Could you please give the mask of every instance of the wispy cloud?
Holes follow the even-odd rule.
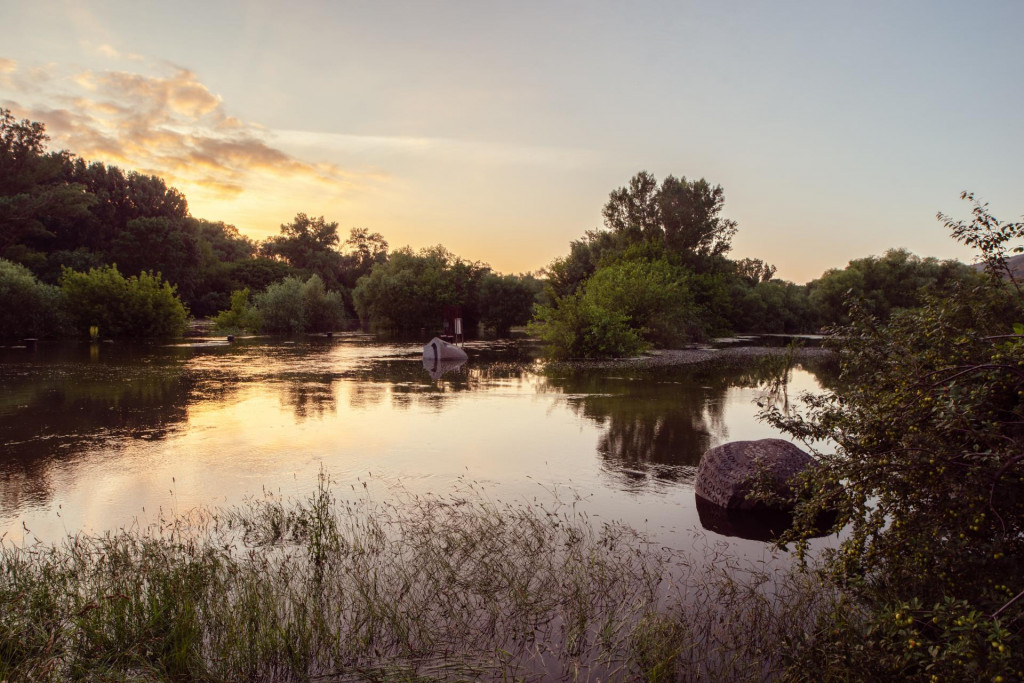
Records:
[[[127,71],[80,71],[61,79],[61,87],[38,95],[23,81],[33,74],[11,59],[0,60],[0,85],[31,100],[11,103],[17,114],[44,122],[56,146],[66,148],[86,159],[101,160],[164,177],[179,187],[197,187],[222,199],[239,196],[252,184],[263,184],[271,177],[283,182],[315,183],[343,193],[362,183],[369,176],[342,168],[338,164],[306,161],[273,145],[270,133],[257,124],[244,122],[227,114],[222,101],[192,71],[178,67],[164,67],[164,72],[157,75]],[[121,56],[113,47],[100,45],[96,49],[110,56]]]
[[[85,49],[95,54],[115,61],[126,60],[137,62],[145,62],[145,57],[139,54],[122,52],[110,44],[95,44],[88,42],[81,43]]]
[[[467,162],[482,165],[531,165],[561,168],[575,168],[594,162],[598,157],[592,150],[566,147],[527,145],[517,145],[475,140],[462,140],[453,138],[412,136],[367,136],[291,130],[274,130],[273,141],[281,146],[301,148],[331,150],[339,153],[360,154],[379,152],[403,154],[408,156],[429,155],[433,157],[451,157]]]

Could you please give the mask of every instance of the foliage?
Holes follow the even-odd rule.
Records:
[[[987,204],[978,201],[972,193],[962,192],[961,199],[970,201],[972,218],[970,223],[954,219],[941,213],[936,216],[951,232],[952,236],[959,242],[979,250],[986,273],[999,280],[1005,279],[1012,283],[1020,297],[1024,300],[1024,292],[1008,264],[1009,252],[1007,243],[1024,238],[1024,221],[1009,223],[1000,221],[988,212]],[[1024,245],[1011,248],[1013,253],[1024,253]]]
[[[346,319],[343,300],[340,293],[327,291],[322,280],[315,274],[304,281],[292,276],[271,285],[254,297],[255,314],[247,307],[239,307],[238,319],[252,322],[258,319],[261,331],[274,333],[297,334],[308,332],[325,332],[332,331],[343,325]],[[234,317],[229,312],[228,322]],[[233,310],[235,306],[235,296],[233,296]],[[243,299],[239,295],[240,305]]]
[[[56,287],[41,282],[25,267],[0,258],[0,337],[11,339],[16,338],[52,336],[61,332],[63,327],[63,314],[60,290]]]
[[[793,334],[816,330],[817,314],[808,296],[806,287],[783,281],[770,279],[758,282],[751,287],[748,282],[733,281],[729,292],[730,300],[726,306],[729,315],[727,324],[729,328],[738,332],[782,333]]]
[[[704,179],[689,181],[685,178],[666,177],[660,186],[651,174],[641,171],[632,178],[628,185],[612,191],[603,209],[604,230],[588,231],[582,239],[572,243],[569,255],[552,263],[548,268],[555,296],[563,296],[576,290],[600,267],[624,258],[636,258],[637,248],[649,250],[651,258],[667,258],[675,265],[684,265],[699,273],[713,272],[723,267],[725,254],[731,247],[731,240],[736,231],[736,222],[721,217],[725,193],[720,186],[713,186]],[[623,256],[632,249],[632,256]]]
[[[24,120],[18,122],[8,109],[0,108],[0,257],[21,256],[19,260],[38,265],[45,262],[45,256],[39,250],[40,245],[55,235],[47,224],[54,221],[67,221],[83,216],[93,200],[78,183],[63,178],[63,170],[70,156],[65,153],[45,153],[45,143],[48,138],[41,123]]]
[[[978,277],[970,268],[956,261],[940,261],[934,258],[920,258],[902,249],[891,249],[881,257],[874,256],[851,260],[845,269],[829,269],[818,279],[808,284],[808,292],[820,325],[845,324],[850,321],[847,311],[849,299],[856,299],[867,313],[883,321],[897,310],[913,308],[921,305],[926,295],[941,295],[950,291],[954,285],[976,282]]]
[[[480,312],[480,320],[483,325],[494,329],[499,336],[508,334],[511,327],[524,325],[531,319],[533,307],[542,288],[542,283],[532,276],[500,275],[488,271],[480,281],[478,296]]]
[[[535,317],[528,328],[547,344],[549,354],[555,359],[584,358],[636,355],[647,348],[638,331],[630,327],[628,317],[620,312],[600,307],[586,297],[585,292],[575,292],[559,299],[556,305],[541,305],[536,308]]]
[[[382,331],[437,330],[441,325],[444,306],[462,306],[464,329],[474,329],[479,321],[479,307],[477,297],[481,281],[488,269],[485,265],[460,259],[441,246],[414,252],[409,247],[395,251],[386,262],[375,265],[370,274],[360,279],[353,293],[354,306],[362,322]]]
[[[217,329],[224,331],[241,331],[258,332],[262,325],[262,320],[259,312],[252,304],[250,300],[250,291],[248,287],[232,292],[230,299],[231,304],[229,309],[220,312],[213,318]]]
[[[293,222],[281,225],[281,234],[267,239],[260,247],[260,253],[265,256],[281,259],[307,276],[317,274],[330,289],[337,289],[340,284],[340,274],[342,259],[339,249],[338,222],[327,222],[323,216],[316,218],[308,216],[304,213],[298,213]]]
[[[970,617],[981,624],[976,635],[1012,652],[1021,669],[1024,566],[1024,352],[1024,325],[1010,323],[1024,316],[1024,301],[1008,302],[1008,291],[1002,280],[992,279],[973,286],[954,286],[946,297],[929,298],[921,308],[896,311],[885,325],[859,305],[850,309],[851,324],[836,330],[834,343],[841,357],[841,386],[832,392],[805,397],[806,413],[789,415],[772,408],[765,415],[770,422],[814,447],[820,466],[805,473],[802,484],[807,500],[798,509],[798,526],[787,540],[800,539],[820,509],[837,510],[836,528],[849,527],[839,549],[828,556],[831,575],[872,604],[875,624],[894,603],[914,604],[921,621],[922,642],[932,644],[927,657],[918,658],[913,647],[903,650],[891,674],[924,674],[927,660],[947,651],[966,668],[964,651],[977,652],[976,644],[958,645],[961,637],[939,610],[956,611],[955,625]],[[961,229],[982,249],[990,249],[994,221],[983,211]],[[986,674],[995,655],[988,650],[975,671]]]
[[[776,267],[761,260],[756,258],[743,258],[734,262],[736,274],[747,281],[750,285],[755,285],[772,280],[776,272]]]
[[[61,277],[60,285],[66,309],[74,331],[84,336],[92,326],[98,326],[101,335],[108,337],[152,338],[178,336],[184,331],[188,315],[187,310],[175,293],[175,287],[162,279],[160,275],[147,271],[125,278],[114,265],[91,269],[86,273],[65,269]]]
[[[354,288],[361,277],[369,274],[374,266],[386,262],[388,257],[388,243],[380,233],[370,233],[366,228],[352,228],[349,237],[344,244],[346,251],[343,255],[343,282],[347,288]]]

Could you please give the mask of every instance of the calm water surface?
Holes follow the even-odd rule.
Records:
[[[162,511],[180,513],[199,506],[231,505],[264,492],[303,498],[313,490],[321,467],[337,482],[338,497],[368,496],[386,502],[410,493],[448,495],[471,487],[493,501],[561,500],[596,519],[620,519],[662,538],[681,538],[702,527],[691,486],[699,459],[707,448],[727,441],[779,436],[756,418],[757,366],[546,372],[529,344],[469,343],[470,362],[435,379],[422,360],[421,344],[381,344],[370,337],[355,335],[288,343],[254,338],[231,345],[42,344],[36,349],[0,349],[0,535],[17,542],[54,539],[82,530],[98,531],[154,522]],[[815,368],[797,366],[788,393],[819,389]],[[761,543],[706,531],[705,536],[750,552],[764,551]]]

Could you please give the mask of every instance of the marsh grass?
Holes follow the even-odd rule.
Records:
[[[70,536],[58,545],[0,546],[0,680],[322,680],[343,681],[524,680],[766,680],[780,675],[789,660],[783,646],[811,628],[832,599],[806,576],[782,573],[767,566],[743,566],[708,543],[698,566],[687,553],[652,544],[643,534],[620,524],[595,523],[566,503],[501,505],[469,486],[442,497],[405,496],[398,504],[376,503],[367,497],[338,501],[328,478],[322,474],[315,494],[299,502],[267,496],[240,507],[176,517],[142,531]]]

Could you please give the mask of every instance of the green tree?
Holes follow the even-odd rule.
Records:
[[[542,285],[537,279],[530,276],[500,275],[489,272],[480,280],[478,297],[481,324],[494,329],[499,336],[507,335],[513,326],[525,325],[530,319]]]
[[[583,289],[567,296],[556,298],[552,304],[539,306],[531,330],[547,342],[551,354],[556,357],[592,357],[632,355],[652,345],[671,345],[687,338],[694,321],[695,305],[689,285],[689,272],[664,260],[627,260],[599,269],[586,283]]]
[[[338,250],[339,245],[338,226],[337,222],[327,222],[323,216],[316,218],[310,217],[303,213],[298,213],[293,222],[281,225],[281,234],[267,239],[260,247],[260,253],[265,256],[282,259],[307,276],[314,274],[318,275],[330,289],[337,289],[341,284],[342,255]]]
[[[194,225],[186,219],[177,220],[164,217],[148,217],[131,219],[114,239],[110,251],[111,258],[125,274],[135,274],[144,271],[160,272],[164,278],[175,286],[180,297],[191,304],[197,294],[201,276],[200,269],[202,256]]]
[[[393,252],[386,262],[375,265],[368,276],[362,277],[353,293],[355,307],[362,322],[382,331],[435,330],[441,327],[444,305],[461,306],[463,311],[464,329],[472,330],[479,321],[478,295],[481,281],[488,269],[484,264],[463,261],[439,245],[416,253],[407,247]]]
[[[374,266],[386,262],[388,257],[388,243],[380,233],[370,233],[366,228],[351,228],[350,237],[343,243],[346,250],[343,256],[343,271],[342,280],[346,287],[354,288],[360,278],[369,274]]]
[[[249,288],[232,291],[230,299],[230,308],[222,311],[214,317],[214,322],[218,330],[228,332],[240,331],[259,332],[263,323],[259,312],[251,301]]]
[[[0,108],[0,257],[14,257],[38,268],[45,264],[45,250],[51,247],[54,234],[49,224],[55,221],[68,221],[84,215],[94,200],[80,184],[65,180],[63,171],[71,156],[66,153],[47,153],[45,144],[48,139],[43,124],[27,120],[17,121],[9,110]]]
[[[630,327],[628,317],[622,313],[600,307],[586,297],[584,291],[577,291],[559,299],[557,305],[542,305],[537,307],[534,319],[528,329],[546,343],[548,354],[555,359],[616,357],[636,355],[647,348],[638,331]]]

